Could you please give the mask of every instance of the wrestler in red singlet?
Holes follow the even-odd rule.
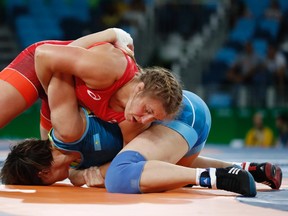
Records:
[[[125,119],[124,112],[115,112],[113,109],[109,108],[109,101],[112,96],[116,91],[133,78],[135,74],[138,70],[136,63],[129,56],[123,52],[125,55],[128,62],[126,69],[122,77],[118,80],[111,86],[105,89],[101,89],[97,90],[88,88],[82,80],[76,77],[75,79],[76,83],[76,93],[79,103],[89,109],[98,117],[105,121],[114,122],[119,123]]]
[[[76,96],[79,102],[82,106],[87,108],[102,120],[115,123],[119,123],[125,119],[124,112],[117,112],[110,108],[109,107],[109,101],[113,94],[120,88],[132,79],[138,70],[137,64],[135,62],[130,56],[123,51],[123,53],[127,60],[127,66],[124,73],[120,79],[116,81],[113,85],[105,89],[92,89],[87,87],[84,81],[77,77],[75,77],[75,84]],[[41,124],[46,130],[51,129],[50,116],[50,111],[48,105],[48,101],[42,101],[41,114]],[[88,49],[97,46],[108,43],[106,42],[98,42],[88,48]]]
[[[41,110],[41,126],[48,130],[51,130],[50,113],[47,97],[37,77],[35,69],[34,60],[35,49],[42,44],[49,44],[66,45],[72,42],[70,41],[60,41],[51,40],[47,41],[43,41],[33,44],[24,50],[5,68],[0,72],[0,79],[6,81],[16,88],[26,101],[28,109],[39,97],[42,101]],[[109,88],[101,90],[88,89],[84,82],[78,78],[76,80],[76,92],[78,99],[82,105],[94,112],[100,118],[107,121],[120,122],[124,120],[124,112],[118,113],[108,108],[109,99],[119,88],[132,79],[135,74],[138,70],[135,62],[128,56],[124,53],[128,62],[127,67],[122,77]],[[94,46],[104,44],[102,43],[96,43]]]
[[[1,71],[0,75],[0,79],[5,81],[9,83],[16,88],[26,101],[27,105],[26,107],[28,108],[40,98],[42,101],[42,105],[43,109],[41,109],[41,125],[45,128],[51,127],[50,119],[50,110],[49,112],[47,97],[37,77],[35,69],[34,61],[35,49],[39,46],[43,44],[47,44],[66,45],[73,41],[66,41],[46,40],[48,41],[43,41],[35,43],[31,45],[24,50],[5,68]]]

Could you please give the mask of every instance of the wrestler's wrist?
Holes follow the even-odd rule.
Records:
[[[115,38],[115,46],[122,49],[128,53],[128,54],[133,56],[134,55],[133,48],[133,40],[129,33],[128,33],[123,30],[119,28],[112,28],[114,32],[116,37]]]

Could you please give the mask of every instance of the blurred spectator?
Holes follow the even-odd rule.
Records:
[[[103,7],[104,15],[103,13],[101,19],[105,27],[114,27],[119,25],[122,21],[123,14],[127,9],[127,5],[122,1],[109,0],[107,1],[103,1]]]
[[[97,4],[91,8],[92,19],[91,24],[91,32],[99,30],[108,28],[115,27],[121,28],[130,33],[132,37],[136,38],[139,29],[146,29],[146,17],[145,19],[146,6],[144,0],[98,0]]]
[[[123,15],[123,19],[128,21],[127,22],[132,26],[139,27],[145,27],[145,14],[146,8],[145,4],[143,0],[130,0],[128,5],[127,5],[128,7],[124,14]]]
[[[286,40],[287,32],[287,11],[280,7],[279,0],[271,0],[270,5],[266,10],[264,14],[264,17],[268,19],[272,19],[278,21],[279,23],[279,36],[278,41],[285,40]]]
[[[250,147],[265,147],[263,148],[273,147],[274,145],[274,135],[272,130],[268,127],[264,125],[264,123],[263,114],[260,112],[256,112],[253,117],[253,126],[248,132],[245,139],[245,146]]]
[[[287,82],[288,84],[287,65],[285,55],[281,52],[278,49],[274,44],[269,44],[266,58],[264,62],[264,67],[265,67],[272,78],[273,85],[275,86],[276,90],[276,94],[278,98],[279,102],[287,101]]]
[[[91,12],[92,18],[90,26],[91,26],[91,32],[101,30],[108,28],[115,27],[121,27],[123,20],[123,15],[127,9],[127,4],[122,0],[100,0],[95,6],[91,7]]]
[[[265,10],[264,16],[269,19],[274,19],[279,21],[280,22],[281,22],[283,15],[279,5],[278,0],[271,0],[270,3],[269,7]]]
[[[155,18],[157,30],[162,37],[165,38],[171,34],[176,33],[180,34],[184,39],[188,39],[197,32],[199,32],[202,28],[205,23],[205,18],[210,17],[206,15],[204,17],[205,12],[203,4],[196,4],[190,3],[185,1],[181,3],[178,1],[167,1],[167,3],[164,3],[157,7],[155,13]]]
[[[247,10],[245,5],[243,1],[241,0],[231,0],[231,7],[229,11],[228,10],[229,16],[229,27],[232,29],[237,21],[240,17],[245,17],[246,10]]]
[[[243,89],[243,87],[251,93],[254,95],[249,94],[248,103],[252,106],[261,106],[265,105],[266,101],[265,94],[262,93],[267,89],[268,80],[267,71],[261,67],[263,63],[263,59],[255,52],[251,42],[249,41],[244,45],[244,50],[238,57],[233,65],[229,69],[226,75],[226,79],[225,84],[229,84],[228,85],[234,99],[234,104],[237,104],[241,89]]]
[[[241,53],[235,63],[232,65],[227,74],[227,79],[228,83],[234,84],[237,83],[248,84],[252,82],[254,76],[259,68],[260,64],[261,64],[261,60],[260,56],[256,53],[255,53],[252,45],[251,42],[247,42],[245,45],[243,53]]]
[[[129,31],[132,36],[133,37],[137,37],[138,29],[142,29],[142,30],[146,29],[146,21],[145,17],[146,7],[144,0],[131,0],[127,1],[127,9],[123,14],[123,21],[127,31]]]
[[[285,19],[285,15],[281,9],[278,0],[271,0],[270,5],[266,10],[264,14],[264,17],[267,19],[271,19],[275,20],[279,22],[279,30],[278,41],[285,40],[286,35],[287,31],[287,20]]]
[[[278,132],[277,137],[276,146],[279,147],[284,147],[288,148],[288,114],[286,113],[280,113],[276,118],[275,122],[277,131]]]

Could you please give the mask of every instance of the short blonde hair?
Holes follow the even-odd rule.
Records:
[[[154,66],[155,67],[140,68],[138,73],[136,74],[135,79],[144,83],[143,95],[148,95],[156,99],[161,101],[165,110],[165,111],[169,118],[173,118],[179,111],[182,100],[182,86],[179,78],[174,75],[171,71],[165,68]]]

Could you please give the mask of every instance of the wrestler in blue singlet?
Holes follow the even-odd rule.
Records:
[[[93,115],[88,114],[84,108],[86,119],[86,129],[82,137],[78,141],[71,143],[64,143],[56,138],[54,134],[54,130],[52,129],[49,137],[52,142],[56,148],[66,151],[74,151],[79,152],[81,156],[81,160],[70,165],[74,168],[81,169],[88,168],[92,166],[99,166],[111,161],[123,147],[123,140],[121,131],[118,124],[114,124],[106,122],[98,118]]]
[[[203,148],[207,139],[211,126],[211,117],[209,109],[203,100],[192,92],[187,91],[183,91],[183,95],[182,108],[176,118],[170,121],[157,121],[152,124],[159,124],[168,127],[181,135],[187,142],[188,150],[185,156],[186,157],[199,153]],[[146,158],[137,151],[129,150],[127,151],[123,151],[114,158],[106,174],[105,180],[105,184],[107,191],[115,193],[141,193],[139,182],[141,178],[142,172],[146,162]]]
[[[206,104],[200,97],[193,93],[185,90],[184,89],[183,94],[182,109],[178,115],[173,121],[165,122],[157,122],[157,124],[164,125],[176,131],[183,136],[186,140],[189,146],[189,150],[185,156],[189,156],[200,152],[203,148],[208,137],[209,132],[211,127],[211,117],[210,112]]]

